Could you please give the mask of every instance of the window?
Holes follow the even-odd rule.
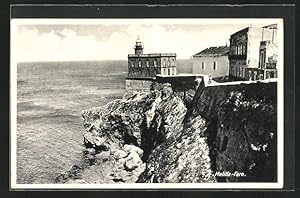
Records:
[[[260,65],[259,63],[260,67],[260,68],[264,68],[265,62],[265,55],[266,57],[265,52],[266,51],[262,50],[260,52]]]
[[[241,55],[244,55],[244,44],[242,42],[241,47]]]
[[[241,78],[242,74],[242,69],[243,68],[239,67],[239,75]]]
[[[142,61],[140,59],[138,62],[138,66],[141,67],[142,63]]]
[[[231,55],[234,55],[234,46],[232,46],[231,45],[230,50]]]
[[[243,44],[240,44],[240,55],[243,55]]]
[[[146,61],[146,66],[149,67],[149,60]]]
[[[163,66],[164,68],[166,64],[166,60],[164,58],[163,62]]]
[[[259,80],[259,78],[256,71],[254,71],[253,76],[253,80]]]
[[[134,62],[135,61],[131,60],[131,67],[134,67]]]
[[[244,55],[244,44],[242,42],[241,47],[241,55]]]
[[[248,80],[254,80],[252,76],[253,76],[251,71],[248,71]]]
[[[170,75],[170,69],[168,69],[168,75]]]
[[[246,43],[243,43],[242,46],[242,55],[246,55]]]
[[[213,69],[216,70],[217,68],[217,64],[215,60],[213,63]]]
[[[154,67],[157,67],[157,60],[154,60]]]
[[[173,58],[172,62],[172,66],[175,66],[175,60]]]
[[[205,68],[205,62],[202,62],[202,70],[206,69]]]

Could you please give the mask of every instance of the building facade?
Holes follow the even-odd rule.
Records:
[[[257,71],[257,75],[256,73],[248,75],[255,77],[256,74],[259,79],[277,78],[277,61],[278,47],[276,43],[271,41],[262,41],[260,46],[259,53],[260,51],[259,65]]]
[[[177,71],[176,70],[176,54],[174,53],[160,53],[144,54],[143,52],[143,48],[144,48],[139,38],[138,38],[134,47],[135,51],[135,54],[128,54],[128,79],[153,79],[155,78],[157,74],[166,75],[176,75]]]
[[[156,75],[173,76],[177,74],[176,63],[176,53],[158,53],[144,54],[143,51],[144,47],[141,42],[139,38],[138,38],[134,47],[135,53],[133,54],[128,54],[128,73],[126,81],[126,90],[130,91],[135,90],[139,90],[148,91],[152,89]]]
[[[265,41],[268,40],[274,42],[277,40],[277,25],[271,25],[267,26],[261,28],[249,27],[243,29],[231,35],[230,40],[229,65],[229,77],[234,80],[257,80],[258,78],[257,76],[259,64],[260,51],[260,47],[261,41]]]
[[[211,47],[204,50],[192,56],[193,62],[193,74],[202,74],[210,76],[213,78],[217,78],[230,76],[229,75],[229,64],[228,55],[230,48],[226,46],[223,46],[219,47]]]

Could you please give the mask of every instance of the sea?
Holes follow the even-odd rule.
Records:
[[[113,100],[122,98],[125,91],[125,81],[127,74],[127,60],[117,60],[113,61],[94,61],[72,62],[42,62],[18,63],[17,68],[17,158],[17,184],[47,184],[54,183],[55,178],[61,173],[70,169],[73,164],[79,164],[81,159],[83,146],[83,122],[81,118],[81,111],[96,107],[100,107]],[[179,60],[177,63],[178,73],[191,73],[191,60]]]

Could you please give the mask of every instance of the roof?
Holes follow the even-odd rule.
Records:
[[[147,58],[152,57],[176,57],[176,53],[152,53],[148,54],[128,54],[128,57],[149,57]]]
[[[231,33],[231,37],[232,37],[241,33],[243,33],[249,31],[250,28],[254,28],[252,27],[248,27],[244,28],[232,34]]]
[[[277,29],[277,24],[270,24],[272,25],[263,26],[262,28],[275,29]]]
[[[242,29],[232,34],[231,33],[231,37],[232,37],[241,33],[245,33],[246,32],[250,30],[248,29],[263,29],[261,28],[270,29],[277,29],[277,24],[271,24],[266,26],[260,27],[252,27],[250,26]]]
[[[225,46],[222,46],[218,47],[211,47],[207,48],[200,52],[194,55],[195,56],[208,56],[223,55],[227,55],[230,49],[229,47]]]

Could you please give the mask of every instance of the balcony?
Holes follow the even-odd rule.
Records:
[[[276,64],[276,62],[272,62],[270,63],[266,63],[266,69],[276,69],[277,62]]]

